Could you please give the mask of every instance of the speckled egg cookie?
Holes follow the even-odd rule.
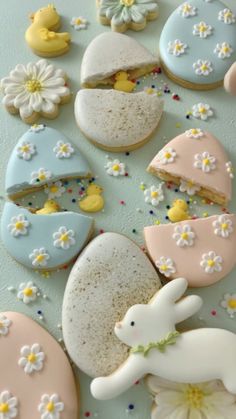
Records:
[[[185,87],[198,90],[206,90],[215,88],[223,84],[224,76],[236,58],[236,17],[232,11],[220,0],[209,1],[199,0],[188,0],[177,8],[168,19],[163,29],[160,40],[160,55],[164,69],[169,77],[175,82]]]

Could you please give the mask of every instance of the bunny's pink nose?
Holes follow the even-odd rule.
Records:
[[[115,325],[115,326],[117,329],[121,329],[122,327],[122,323],[121,322],[117,322]]]

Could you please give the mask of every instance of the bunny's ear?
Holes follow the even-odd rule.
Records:
[[[162,302],[166,300],[167,303],[172,303],[174,304],[177,300],[181,298],[185,291],[186,291],[188,284],[187,280],[184,278],[178,278],[176,279],[171,281],[166,285],[155,295],[151,301],[151,304],[154,305],[158,304],[158,302],[162,301]]]
[[[176,303],[174,308],[175,312],[175,323],[178,323],[183,321],[195,314],[195,313],[199,311],[202,306],[203,301],[202,301],[201,297],[200,297],[196,295],[192,295],[184,298],[179,302],[177,304]]]

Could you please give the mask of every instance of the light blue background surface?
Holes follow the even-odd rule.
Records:
[[[60,130],[80,147],[89,161],[90,166],[98,177],[98,182],[104,187],[106,204],[104,212],[96,215],[96,228],[124,233],[139,243],[143,243],[142,232],[144,225],[150,225],[157,219],[165,223],[166,207],[176,196],[175,192],[165,190],[166,200],[154,211],[155,215],[149,215],[150,207],[144,203],[143,194],[139,186],[142,181],[149,186],[160,182],[145,172],[147,165],[164,143],[185,130],[194,126],[209,130],[219,138],[227,149],[235,166],[236,164],[236,98],[231,98],[221,89],[204,93],[185,90],[168,81],[171,91],[180,94],[181,102],[173,101],[170,94],[165,94],[165,114],[156,135],[145,147],[130,154],[130,156],[109,154],[113,158],[117,157],[126,164],[129,177],[116,179],[108,176],[103,168],[107,161],[105,152],[97,149],[84,138],[76,126],[73,114],[73,102],[61,108],[60,116],[54,121],[47,124]],[[44,320],[40,322],[57,338],[61,338],[61,330],[57,327],[61,322],[61,305],[65,284],[70,270],[52,274],[50,278],[45,278],[34,272],[25,269],[11,258],[0,243],[0,263],[1,269],[0,292],[0,310],[14,310],[22,312],[38,320],[37,310],[43,310]],[[55,0],[55,5],[63,18],[62,30],[70,31],[73,41],[69,54],[50,60],[67,72],[74,94],[79,88],[79,75],[81,59],[85,48],[96,35],[111,28],[102,26],[96,22],[95,0]],[[10,0],[1,2],[0,11],[0,37],[1,41],[0,56],[0,78],[6,76],[17,63],[25,63],[37,60],[24,41],[24,33],[29,23],[27,16],[48,2],[35,0]],[[78,373],[81,381],[82,417],[86,411],[91,411],[91,417],[121,419],[131,416],[136,419],[148,419],[150,415],[150,397],[146,395],[143,384],[134,388],[118,399],[104,403],[93,400],[89,393],[89,379],[82,374]],[[215,286],[195,291],[204,298],[204,307],[192,323],[195,325],[224,327],[236,332],[236,319],[231,319],[219,304],[225,292],[236,293],[235,271]],[[19,118],[9,115],[2,106],[0,112],[1,173],[0,178],[1,209],[4,203],[4,176],[8,158],[18,139],[28,128]],[[178,0],[159,0],[160,16],[158,20],[150,23],[144,31],[139,33],[128,33],[144,44],[153,52],[157,51],[160,31],[170,12],[182,2]],[[16,293],[7,291],[7,287],[12,286],[17,289],[20,283],[32,279],[38,286],[43,294],[48,295],[47,299],[39,298],[33,305],[27,306],[16,300]],[[185,113],[196,103],[201,101],[208,103],[214,108],[215,117],[204,123],[185,119]],[[77,32],[70,26],[70,18],[82,15],[90,21],[89,29]],[[192,204],[191,213],[201,215],[206,211],[210,213],[221,212],[219,207],[203,206],[198,199],[198,205]],[[73,192],[65,194],[59,201],[63,207],[77,212],[78,206],[72,202]],[[167,81],[164,75],[160,75],[156,80],[146,79],[141,87],[153,84],[163,88],[161,81]],[[26,206],[30,200],[40,205],[45,201],[46,195],[42,193],[36,197],[25,198],[23,202]],[[135,403],[133,413],[126,413],[129,403]],[[228,0],[227,4],[236,11],[235,0]],[[232,212],[236,207],[236,193],[230,208]],[[213,308],[217,313],[215,317],[210,314]],[[124,200],[126,204],[121,206],[119,200]],[[72,191],[76,190],[76,186],[71,184]],[[138,207],[142,212],[136,212]],[[131,232],[136,228],[136,234]],[[175,127],[178,122],[180,127]]]

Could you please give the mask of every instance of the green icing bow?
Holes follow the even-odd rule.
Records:
[[[147,346],[139,345],[136,347],[131,348],[130,353],[133,354],[141,353],[145,357],[147,356],[150,350],[156,348],[159,352],[164,353],[166,350],[167,346],[176,344],[176,338],[180,336],[180,333],[177,331],[174,332],[171,332],[163,339],[158,342],[154,343],[154,342],[149,343]]]

